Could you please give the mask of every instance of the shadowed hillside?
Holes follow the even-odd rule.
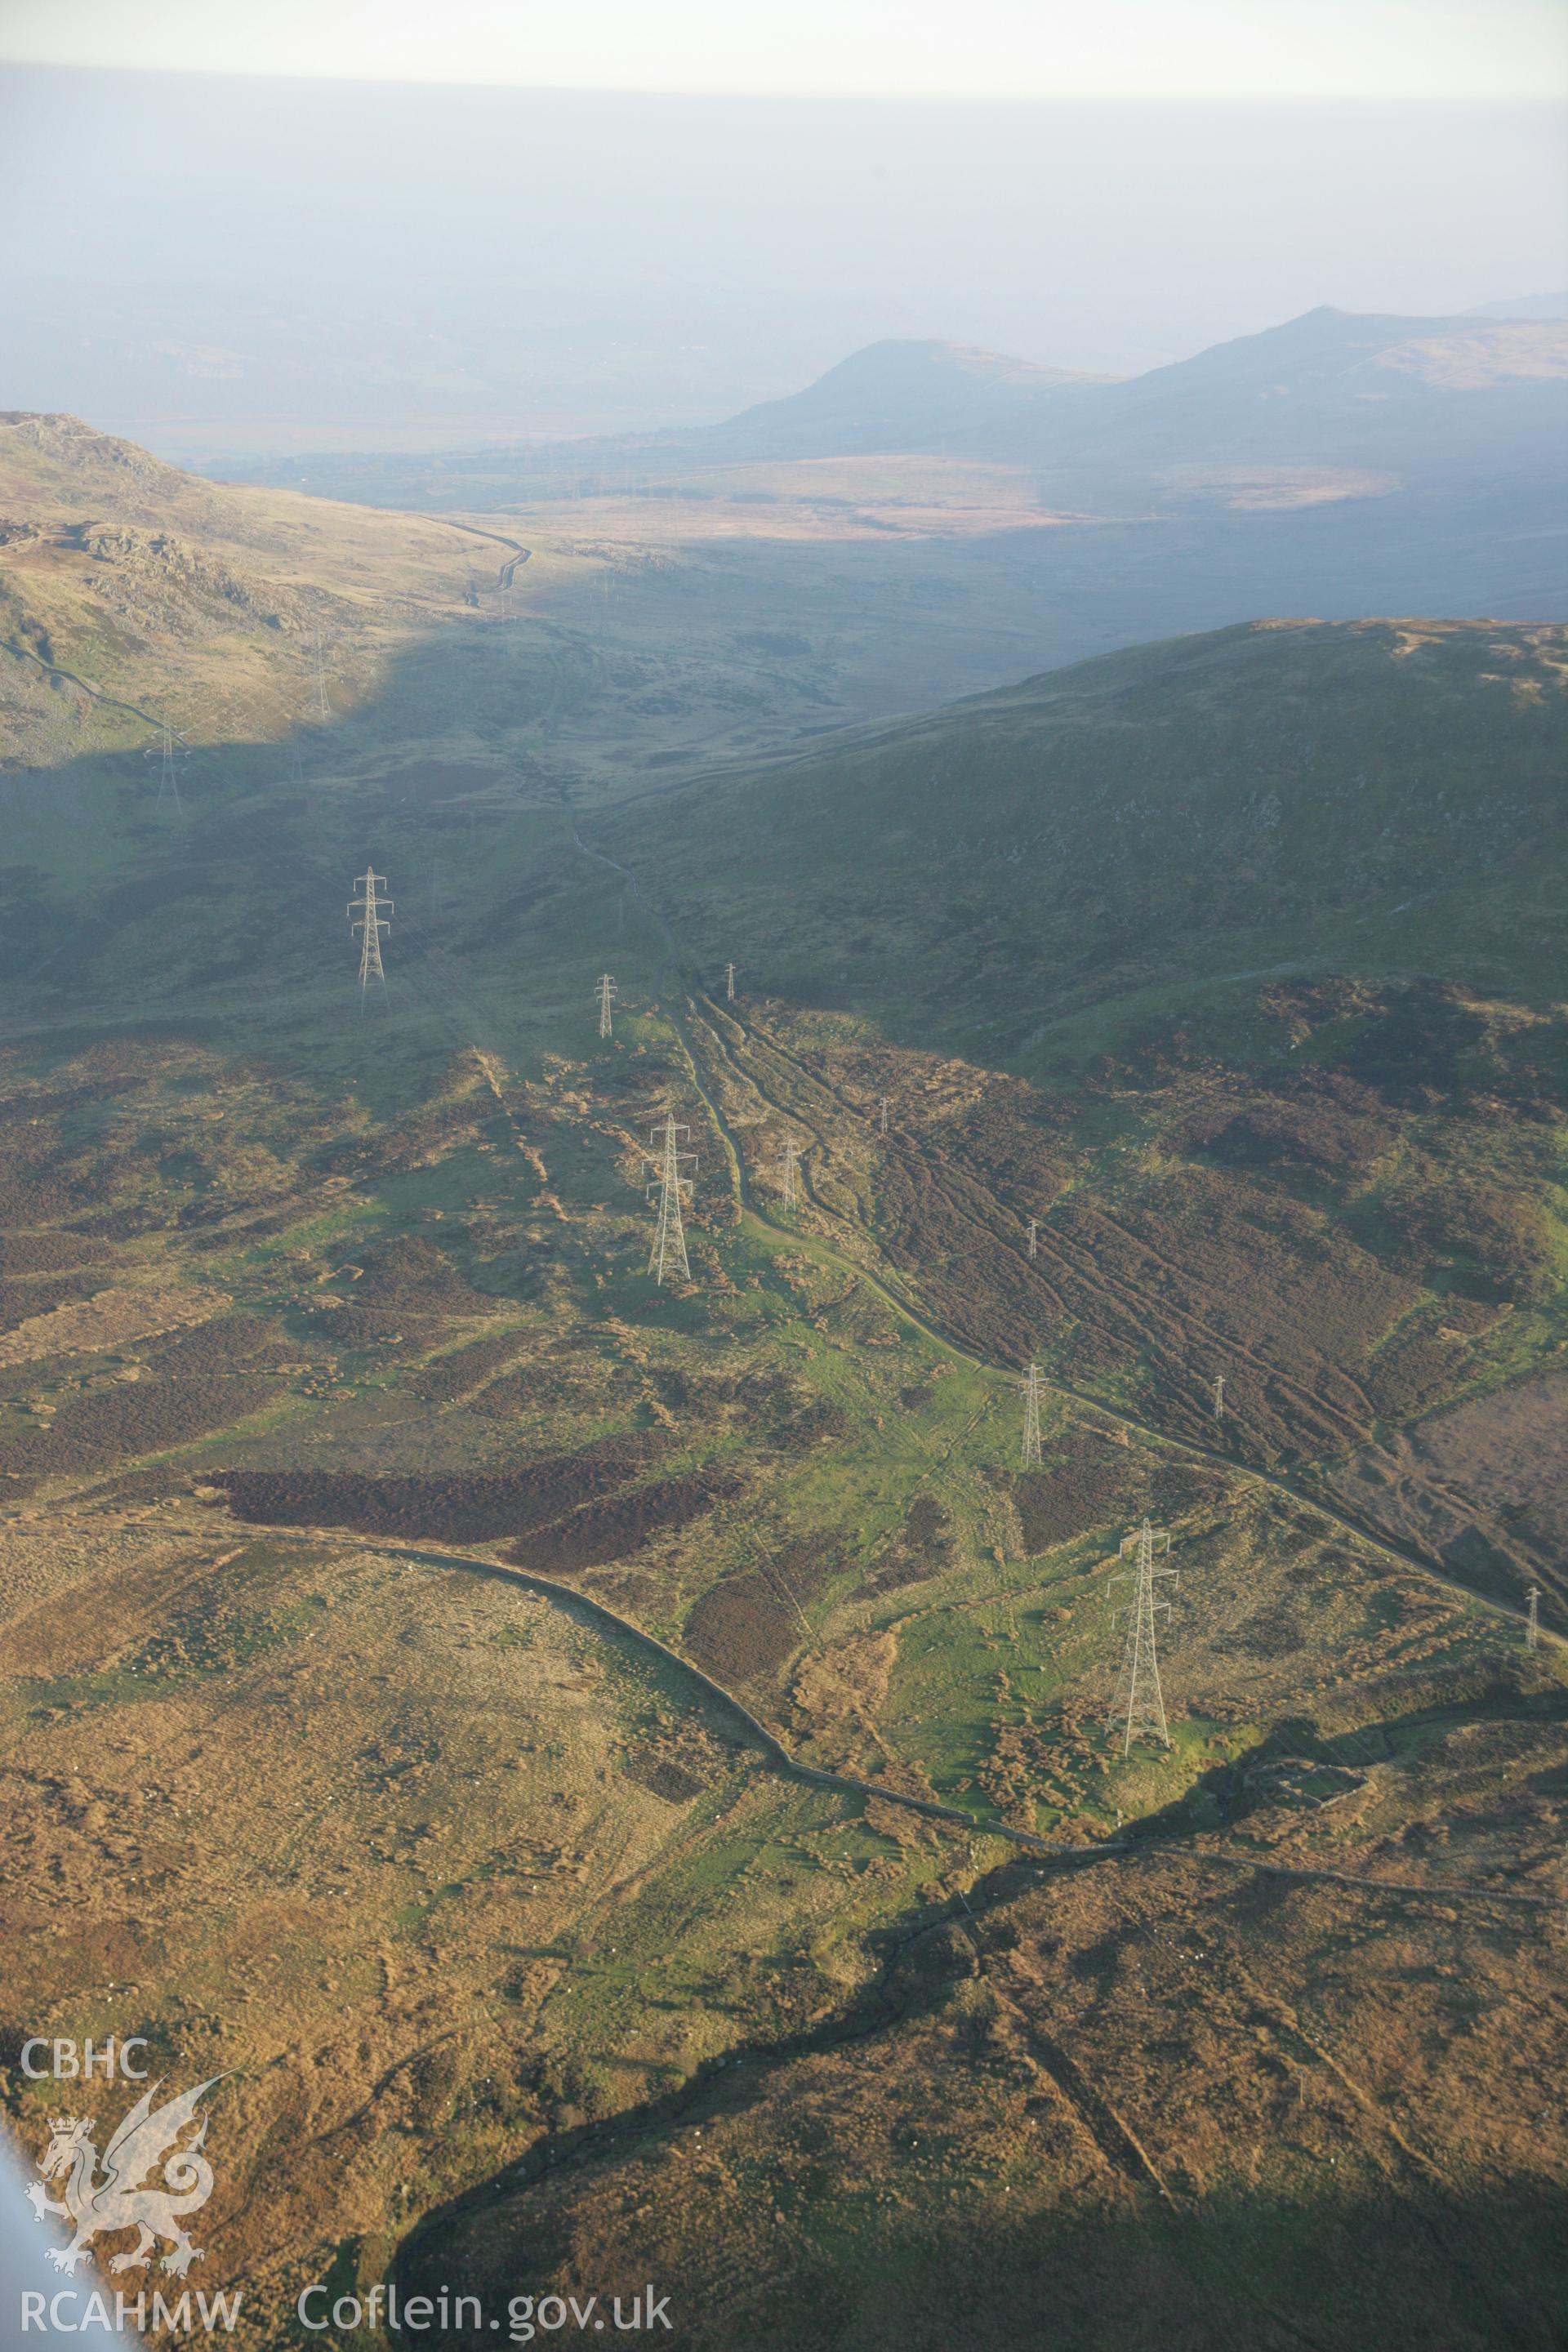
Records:
[[[640,870],[710,969],[727,941],[742,940],[754,988],[879,1013],[896,1034],[931,1041],[966,1036],[1007,1057],[1100,1042],[1105,1024],[1216,1006],[1229,984],[1348,967],[1503,985],[1549,1003],[1561,977],[1552,875],[1568,851],[1568,631],[1477,624],[1270,622],[1112,655],[915,719],[846,736],[795,760],[631,804],[606,823],[604,844]]]

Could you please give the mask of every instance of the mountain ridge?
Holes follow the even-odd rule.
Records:
[[[306,457],[226,477],[411,504],[468,504],[464,487],[482,478],[487,503],[503,503],[491,480],[511,465],[516,497],[555,475],[650,481],[676,467],[715,467],[751,461],[925,451],[1050,469],[1086,487],[1120,465],[1144,492],[1150,470],[1191,463],[1273,464],[1279,467],[1385,465],[1439,482],[1461,464],[1493,470],[1500,436],[1517,447],[1507,471],[1560,470],[1568,432],[1568,322],[1562,319],[1352,312],[1329,305],[1131,377],[1099,376],[933,339],[884,339],[853,352],[798,392],[745,409],[712,426],[512,447],[494,443],[424,460]]]

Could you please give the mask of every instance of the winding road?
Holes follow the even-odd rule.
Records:
[[[1546,1893],[1482,1885],[1391,1880],[1320,1866],[1280,1864],[1173,1836],[1150,1835],[1076,1843],[1050,1840],[1000,1821],[804,1762],[732,1693],[689,1658],[604,1603],[561,1581],[479,1555],[439,1547],[403,1545],[349,1532],[268,1528],[268,1541],[336,1552],[350,1549],[437,1568],[456,1569],[535,1593],[566,1615],[667,1666],[705,1696],[781,1777],[862,1802],[871,1800],[914,1813],[942,1828],[960,1830],[968,1840],[991,1836],[1024,1850],[1040,1862],[1068,1868],[1111,1859],[1176,1858],[1416,1899],[1506,1901],[1555,1910],[1568,1898]]]

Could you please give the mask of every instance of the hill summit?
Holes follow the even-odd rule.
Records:
[[[1043,399],[1112,382],[1110,378],[1048,367],[995,352],[941,341],[882,340],[854,352],[798,394],[750,408],[702,437],[717,457],[731,446],[736,456],[781,457],[931,447],[952,436],[983,434],[1007,420],[1034,412]]]

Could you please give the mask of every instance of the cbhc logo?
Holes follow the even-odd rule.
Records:
[[[147,2070],[132,2063],[132,2053],[144,2053],[148,2045],[144,2037],[131,2037],[118,2043],[112,2034],[99,2047],[89,2039],[79,2045],[75,2039],[32,2037],[22,2046],[21,2071],[28,2079],[89,2080],[100,2071],[105,2080],[112,2082],[117,2075],[135,2082],[147,2080]],[[49,2063],[34,2064],[33,2053],[47,2053]]]

